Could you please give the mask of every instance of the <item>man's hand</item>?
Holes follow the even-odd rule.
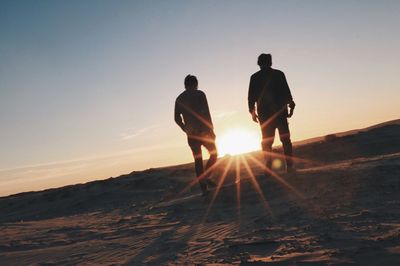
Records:
[[[252,110],[251,112],[252,120],[257,123],[259,122],[259,119],[257,114],[255,110]]]
[[[292,100],[289,104],[289,110],[290,108],[288,116],[289,118],[292,117],[294,110],[296,105],[294,101]]]
[[[209,137],[214,140],[216,139],[216,136],[213,130],[211,128],[209,132]]]

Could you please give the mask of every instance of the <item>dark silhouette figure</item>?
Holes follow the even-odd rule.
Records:
[[[208,150],[210,157],[206,165],[206,170],[216,163],[217,159],[217,149],[215,143],[215,139],[216,137],[213,130],[213,125],[207,100],[205,93],[198,89],[198,82],[196,76],[189,75],[184,79],[185,91],[178,96],[175,103],[175,121],[187,135],[189,145],[192,151],[194,157],[196,174],[199,179],[200,186],[204,195],[209,193],[208,186],[214,183],[209,178],[210,173],[204,176],[203,177],[204,170],[201,146],[203,146]]]
[[[275,135],[275,130],[278,129],[281,142],[282,142],[286,160],[287,172],[294,171],[292,156],[292,146],[287,118],[292,116],[295,105],[288,85],[284,74],[282,71],[271,68],[272,64],[272,59],[270,54],[261,54],[258,58],[258,65],[262,68],[251,76],[248,95],[248,105],[253,121],[260,123],[262,134],[262,147],[266,161],[266,165],[270,170],[272,162],[271,158],[272,146]],[[288,113],[288,105],[290,109]]]

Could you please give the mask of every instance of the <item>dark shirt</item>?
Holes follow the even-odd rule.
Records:
[[[176,100],[175,105],[175,122],[189,135],[200,135],[203,133],[209,132],[213,130],[213,126],[209,109],[207,99],[205,94],[200,90],[194,89],[196,90],[186,90],[179,95]]]
[[[258,115],[264,118],[268,118],[282,110],[282,115],[287,117],[287,108],[285,108],[292,100],[292,96],[284,74],[282,71],[270,68],[265,68],[255,73],[251,76],[248,95],[248,103],[249,111],[251,112],[255,109],[255,105],[257,105],[257,109]]]

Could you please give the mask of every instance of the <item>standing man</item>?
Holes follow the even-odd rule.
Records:
[[[292,116],[295,105],[288,85],[284,74],[282,71],[271,68],[272,64],[272,59],[271,54],[261,54],[258,58],[258,63],[260,70],[251,76],[248,95],[248,107],[254,122],[260,123],[262,134],[262,147],[264,154],[267,168],[271,169],[272,162],[271,158],[272,146],[274,139],[276,129],[278,129],[286,160],[286,168],[288,173],[294,171],[292,156],[292,146],[287,118]],[[290,112],[287,111],[289,106]]]
[[[209,193],[208,185],[214,184],[209,178],[210,173],[204,176],[202,176],[204,172],[202,153],[201,147],[203,146],[208,150],[210,157],[206,165],[206,170],[214,165],[217,160],[217,150],[215,142],[216,137],[214,133],[212,121],[205,93],[198,89],[198,82],[196,76],[189,75],[184,79],[185,91],[178,96],[175,103],[175,121],[178,125],[187,135],[189,147],[191,148],[195,163],[195,169],[197,178],[199,178],[199,183],[204,196]]]

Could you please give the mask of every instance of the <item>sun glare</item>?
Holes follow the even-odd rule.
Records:
[[[248,152],[254,151],[260,149],[260,137],[256,134],[248,130],[239,128],[235,128],[228,131],[224,134],[217,138],[217,143],[218,151],[221,156],[230,155],[235,155]]]

